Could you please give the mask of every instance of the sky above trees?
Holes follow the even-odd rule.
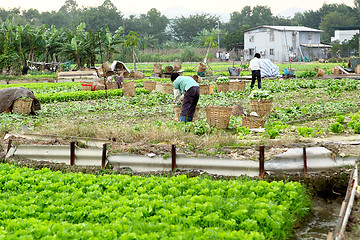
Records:
[[[240,11],[245,6],[251,6],[253,7],[257,5],[268,6],[274,15],[275,15],[291,7],[301,8],[305,10],[315,10],[320,8],[325,3],[329,4],[334,3],[341,4],[345,4],[351,7],[354,7],[354,0],[300,0],[286,0],[288,1],[280,0],[247,0],[243,1],[235,0],[211,1],[207,0],[199,0],[195,1],[191,0],[174,1],[162,0],[137,0],[127,1],[113,0],[112,2],[121,12],[126,13],[126,12],[136,14],[145,13],[153,7],[162,12],[177,7],[180,9],[179,16],[182,16],[181,9],[193,12],[218,13],[227,13],[229,14],[235,11]],[[47,11],[58,11],[64,4],[66,0],[51,1],[51,5],[47,0],[13,0],[9,1],[0,1],[0,7],[7,9],[10,8],[15,8],[28,9],[33,8],[39,10],[40,12]],[[105,0],[78,0],[76,1],[79,7],[96,7],[102,4]]]

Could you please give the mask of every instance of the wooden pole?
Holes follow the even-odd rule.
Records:
[[[73,166],[75,165],[75,142],[71,142],[70,145],[70,165]]]
[[[303,154],[304,168],[304,175],[306,178],[308,174],[307,163],[307,158],[306,151],[306,147],[303,147]]]
[[[172,158],[172,168],[171,166],[172,171],[174,171],[176,167],[176,145],[172,144],[172,150],[171,148]]]
[[[259,149],[259,174],[260,178],[262,178],[263,180],[264,176],[264,172],[265,174],[264,167],[264,156],[265,148],[264,146],[260,146]]]
[[[8,153],[11,148],[12,144],[12,139],[9,139],[7,150],[6,155]]]
[[[107,152],[107,145],[105,144],[103,144],[102,159],[102,164],[101,162],[102,168],[103,169],[104,169],[106,164]]]

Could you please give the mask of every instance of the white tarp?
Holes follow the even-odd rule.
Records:
[[[270,61],[272,60],[266,59],[262,59],[261,66],[261,76],[264,77],[277,77],[275,76],[279,75],[279,67],[275,64]]]

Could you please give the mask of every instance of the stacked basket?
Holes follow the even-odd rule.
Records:
[[[206,111],[207,123],[212,127],[214,127],[220,129],[226,129],[228,126],[232,112],[232,107],[220,106],[208,106],[206,107]]]
[[[213,86],[211,85],[203,84],[198,85],[200,86],[200,95],[209,95],[213,93]]]
[[[260,128],[264,127],[266,120],[266,118],[254,116],[243,116],[242,119],[242,126],[245,126],[249,128]]]
[[[270,113],[272,106],[272,99],[261,99],[255,100],[251,99],[250,102],[250,107],[252,112],[256,112],[260,117],[268,117]]]
[[[30,114],[33,101],[33,99],[22,98],[18,98],[20,99],[15,100],[13,104],[13,110],[12,108],[13,113],[24,114]]]
[[[161,92],[167,94],[173,94],[174,90],[174,86],[173,83],[161,83],[162,87],[161,88]]]
[[[245,89],[246,83],[242,81],[231,81],[229,84],[229,91],[236,91],[234,92],[240,91],[244,91]]]
[[[229,82],[217,82],[216,84],[217,88],[217,92],[222,92],[227,93],[225,92],[229,91]]]
[[[134,97],[136,94],[136,90],[135,85],[133,79],[132,81],[126,82],[123,83],[123,90],[122,88],[124,95],[125,96],[130,97]]]
[[[156,82],[151,80],[149,81],[144,81],[144,88],[150,92],[154,91],[156,88]]]

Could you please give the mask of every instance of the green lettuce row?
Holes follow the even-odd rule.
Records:
[[[98,99],[103,99],[107,97],[119,96],[123,96],[123,92],[122,89],[110,89],[108,90],[89,91],[67,92],[61,92],[46,94],[37,94],[35,95],[38,100],[42,103],[59,102],[76,101],[80,101]],[[135,90],[137,94],[140,94],[149,93],[148,90],[139,88]]]
[[[99,175],[53,172],[49,169],[35,170],[17,167],[7,164],[0,164],[0,184],[2,193],[0,197],[0,239],[16,239],[20,237],[28,239],[167,239],[287,239],[291,234],[294,222],[308,213],[311,201],[299,182],[268,182],[245,179],[229,180],[212,180],[208,178],[189,178],[185,175],[173,177],[147,177],[120,175]]]

